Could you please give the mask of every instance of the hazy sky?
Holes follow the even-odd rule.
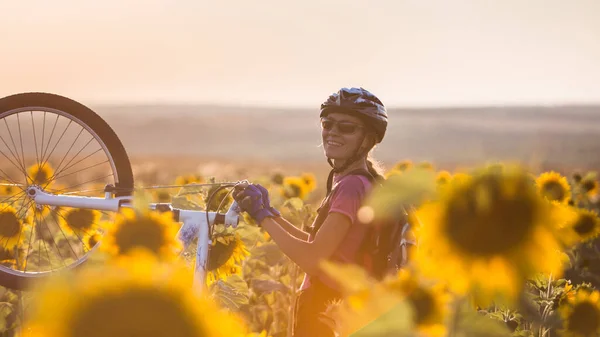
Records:
[[[215,102],[219,103],[317,106],[332,92],[343,86],[363,86],[378,95],[386,105],[537,104],[600,102],[600,0],[470,0],[411,1],[319,0],[286,1],[278,0],[233,0],[229,1],[171,0],[0,0],[0,96],[23,91],[50,91],[69,96],[87,103],[112,102]]]

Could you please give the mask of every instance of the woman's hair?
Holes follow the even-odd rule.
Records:
[[[383,180],[384,178],[384,169],[379,161],[375,160],[372,156],[372,148],[371,150],[368,154],[366,160],[369,173],[377,180]]]

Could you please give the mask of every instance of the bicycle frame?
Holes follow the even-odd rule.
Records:
[[[175,221],[182,222],[182,226],[177,234],[178,238],[186,249],[194,238],[198,236],[198,240],[194,273],[193,288],[200,292],[204,291],[206,279],[206,270],[208,258],[208,250],[213,241],[209,236],[209,227],[216,223],[236,228],[239,223],[239,215],[241,210],[234,200],[231,206],[225,214],[220,213],[191,210],[186,210],[174,208],[170,204],[160,203],[149,204],[150,209],[162,212],[172,212]],[[40,187],[33,185],[26,189],[27,194],[36,204],[41,205],[78,208],[118,212],[121,207],[132,207],[131,196],[119,197],[113,197],[112,192],[107,191],[104,198],[66,195],[56,195],[45,192]]]

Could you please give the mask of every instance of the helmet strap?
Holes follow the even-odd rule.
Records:
[[[329,194],[332,188],[334,174],[342,172],[348,168],[351,165],[357,161],[361,158],[364,151],[361,151],[360,146],[351,157],[341,166],[336,168],[334,164],[332,159],[328,157],[327,160],[330,165],[332,169],[329,174],[327,182],[327,194]],[[364,142],[364,136],[363,139]],[[362,141],[361,144],[362,146]]]

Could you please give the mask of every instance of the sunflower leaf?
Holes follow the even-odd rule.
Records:
[[[251,287],[259,293],[266,293],[270,292],[279,291],[284,293],[288,293],[292,290],[289,287],[282,283],[265,277],[260,277],[251,280]]]
[[[465,303],[461,306],[459,306],[456,313],[457,317],[454,336],[467,337],[509,337],[511,334],[506,325],[491,317],[479,313],[471,309]]]
[[[248,295],[249,291],[246,283],[239,275],[230,275],[226,281],[219,280],[211,285],[210,290],[210,294],[214,297],[217,302],[231,310],[239,310],[244,305],[249,304],[249,297]]]

